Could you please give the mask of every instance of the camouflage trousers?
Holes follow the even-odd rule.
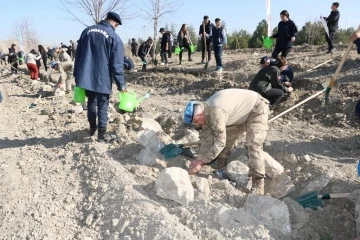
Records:
[[[65,84],[65,89],[63,90],[70,91],[72,90],[72,85],[75,81],[74,80],[73,74],[74,68],[74,62],[70,61],[65,61],[67,62],[62,62],[60,63],[65,73],[62,73],[62,75],[64,76],[60,77],[58,84]],[[65,83],[64,81],[63,79],[65,79]]]
[[[248,174],[256,178],[265,178],[265,163],[263,153],[263,144],[267,135],[268,127],[269,103],[265,98],[259,97],[254,107],[247,120],[244,124],[236,126],[230,126],[226,128],[226,145],[223,151],[219,154],[218,159],[227,159],[229,156],[237,141],[240,140],[246,133],[246,144],[248,148],[249,164],[250,172]]]

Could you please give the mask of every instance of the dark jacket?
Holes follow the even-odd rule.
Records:
[[[213,24],[210,37],[213,41],[214,46],[218,46],[220,45],[227,44],[227,39],[225,29],[222,27],[218,28],[214,25]]]
[[[354,43],[355,45],[356,43],[357,49],[357,53],[360,54],[360,38],[359,38],[355,40]]]
[[[331,11],[330,15],[328,17],[324,17],[324,18],[327,22],[327,27],[328,25],[329,32],[336,32],[334,31],[338,30],[338,25],[340,16],[340,12],[336,10],[337,11]]]
[[[138,43],[134,41],[132,41],[131,44],[131,48],[133,49],[137,49],[138,45]]]
[[[148,52],[149,51],[149,47],[148,47],[146,42],[145,42],[141,44],[138,50],[138,51],[137,55],[141,58],[144,58]]]
[[[107,21],[101,21],[99,24],[88,27],[82,33],[79,40],[75,59],[74,74],[76,85],[87,90],[105,94],[111,94],[113,79],[117,86],[118,90],[122,90],[126,89],[123,66],[124,64],[124,53],[123,44],[120,38],[116,33],[114,28]]]
[[[166,49],[166,44],[170,44],[170,34],[169,32],[165,32],[162,37],[161,40],[161,49],[164,50]]]
[[[209,21],[205,26],[205,33],[208,34],[208,38],[211,34],[212,36],[211,32],[212,33],[213,24]],[[199,30],[199,35],[202,34],[203,36],[203,30],[204,32],[203,25],[204,24],[201,24]]]
[[[8,49],[9,51],[9,53],[16,53],[16,52],[15,48],[12,48],[12,47]]]
[[[184,46],[184,44],[190,44],[191,39],[190,38],[190,34],[188,30],[184,31],[180,30],[178,33],[177,37],[178,45],[180,46]],[[184,37],[186,36],[187,38]]]
[[[263,96],[267,93],[266,92],[273,88],[281,89],[285,91],[286,87],[281,85],[278,78],[280,75],[280,71],[278,67],[274,66],[268,66],[263,68],[256,74],[256,75],[253,80],[252,80],[248,89],[257,92],[261,95]]]
[[[133,61],[131,60],[133,59],[131,59],[126,56],[124,56],[124,69],[129,70],[134,69],[135,66]]]
[[[277,38],[276,45],[276,46],[281,47],[292,47],[291,38],[297,36],[298,32],[297,28],[295,24],[292,20],[289,19],[287,22],[280,21],[278,25],[278,32],[272,36],[275,38]]]
[[[291,82],[293,81],[294,73],[292,67],[289,65],[288,65],[285,70],[281,71],[281,78],[280,82]]]

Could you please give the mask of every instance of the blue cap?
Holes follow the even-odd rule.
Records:
[[[191,101],[187,104],[184,114],[184,122],[188,124],[191,124],[193,120],[194,110],[194,105],[198,103],[195,101]]]
[[[58,63],[56,61],[52,61],[50,64],[51,68],[54,68]]]
[[[122,25],[122,22],[120,17],[117,13],[113,12],[109,12],[107,15],[107,18],[115,21],[118,23],[120,24],[118,25]]]

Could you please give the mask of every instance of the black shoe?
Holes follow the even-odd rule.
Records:
[[[111,142],[112,138],[112,137],[107,134],[106,133],[106,128],[98,128],[98,142],[103,143],[107,143]]]
[[[327,54],[333,54],[334,50],[332,49],[330,50],[329,51],[328,49]]]
[[[201,64],[205,64],[205,61],[203,60],[202,59]]]
[[[97,128],[90,128],[89,133],[90,136],[94,136],[95,132],[96,132]]]
[[[190,57],[188,60],[189,61],[193,61]]]

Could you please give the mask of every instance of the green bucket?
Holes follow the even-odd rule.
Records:
[[[190,45],[190,49],[192,53],[195,52],[196,46],[197,45]]]
[[[178,45],[175,49],[175,54],[178,55],[179,55],[181,50],[179,46]]]
[[[74,91],[74,99],[73,99],[75,103],[85,103],[85,89],[75,86]]]
[[[263,47],[266,49],[271,50],[273,45],[273,38],[267,37],[263,37]]]

